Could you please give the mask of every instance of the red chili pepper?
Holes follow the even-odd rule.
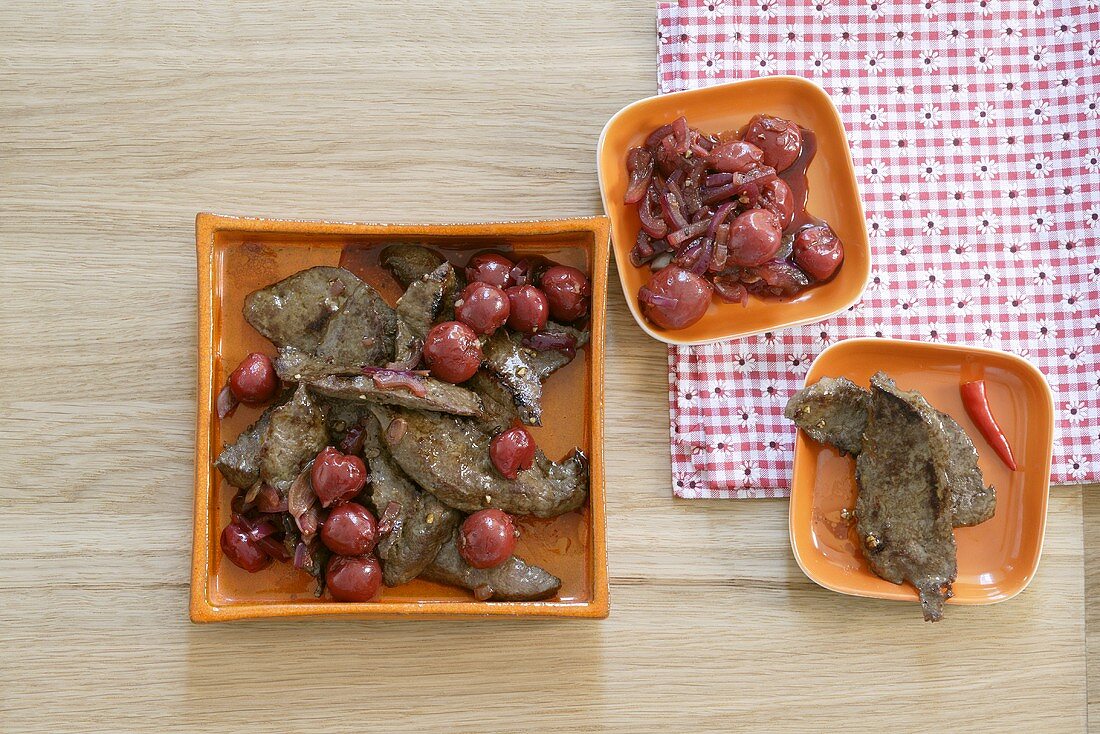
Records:
[[[1005,464],[1013,471],[1017,471],[1017,465],[1006,437],[993,416],[987,398],[984,379],[962,384],[961,391],[964,405],[968,414],[977,426],[985,439]]]

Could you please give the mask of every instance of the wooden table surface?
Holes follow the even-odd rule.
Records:
[[[790,554],[783,501],[676,501],[670,496],[665,350],[633,325],[617,285],[611,294],[607,373],[608,537],[613,610],[607,621],[330,622],[296,620],[196,627],[187,621],[195,386],[196,298],[193,217],[198,210],[348,220],[447,221],[587,215],[600,212],[593,153],[601,126],[619,107],[655,90],[654,8],[651,1],[577,2],[209,3],[110,3],[15,1],[0,7],[0,238],[5,286],[0,297],[0,369],[0,732],[137,731],[569,731],[830,730],[1082,731],[1087,725],[1086,662],[1086,548],[1095,553],[1100,507],[1086,487],[1053,490],[1045,552],[1037,580],[1018,598],[992,607],[951,608],[943,624],[924,624],[915,606],[847,598],[818,588],[801,574]]]

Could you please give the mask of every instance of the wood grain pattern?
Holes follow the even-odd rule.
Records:
[[[641,336],[614,285],[609,306],[607,454],[611,618],[602,622],[269,622],[198,627],[187,622],[195,373],[195,211],[361,220],[447,221],[597,214],[594,150],[601,124],[621,106],[655,88],[652,2],[292,3],[17,2],[0,6],[0,244],[2,250],[0,483],[0,732],[300,730],[474,731],[951,729],[955,731],[1082,731],[1087,723],[1082,487],[1058,488],[1052,495],[1046,552],[1036,582],[1017,599],[989,608],[952,608],[945,623],[929,627],[909,605],[844,598],[816,587],[799,572],[789,552],[784,502],[683,502],[670,497],[665,348]]]

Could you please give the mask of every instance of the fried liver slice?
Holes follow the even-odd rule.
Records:
[[[370,470],[371,483],[366,493],[377,517],[381,517],[392,502],[399,508],[392,530],[381,538],[377,547],[377,553],[382,562],[384,583],[391,587],[406,583],[421,574],[437,555],[442,545],[448,540],[462,518],[461,513],[445,506],[432,495],[416,486],[394,462],[379,435],[379,423],[371,416],[365,427],[364,450]]]
[[[846,378],[823,377],[817,382],[795,393],[785,406],[784,415],[816,441],[833,445],[843,454],[857,455],[861,449],[871,398],[868,392]]]
[[[514,480],[505,479],[491,463],[489,456],[490,436],[471,421],[436,413],[375,405],[372,409],[383,427],[388,448],[395,461],[410,478],[446,505],[467,512],[493,507],[512,514],[551,517],[579,508],[586,500],[588,485],[588,468],[584,455],[576,451],[563,462],[538,461],[529,469],[520,471]],[[399,428],[387,430],[393,421],[400,421]]]
[[[465,588],[475,592],[479,599],[501,601],[529,601],[550,598],[557,594],[561,586],[561,580],[540,567],[530,565],[515,556],[511,556],[499,566],[487,569],[477,569],[466,563],[457,550],[456,539],[453,534],[443,545],[438,554],[422,575],[427,580]]]
[[[793,421],[816,441],[833,445],[842,453],[858,455],[861,449],[870,403],[870,393],[845,378],[824,378],[792,395],[785,409],[785,416]],[[992,517],[996,509],[996,495],[994,487],[985,484],[977,462],[977,452],[970,438],[954,419],[930,406],[925,402],[920,410],[933,413],[943,426],[948,447],[946,472],[950,480],[953,523],[955,527],[976,525]]]
[[[857,479],[860,488],[856,506],[858,532],[864,554],[873,571],[883,578],[897,584],[908,581],[917,588],[926,621],[937,621],[942,618],[944,603],[952,594],[951,586],[956,576],[956,545],[952,527],[950,480],[946,473],[949,451],[942,423],[932,415],[927,403],[919,393],[898,390],[892,380],[880,372],[871,379],[871,404],[862,449],[857,459]]]

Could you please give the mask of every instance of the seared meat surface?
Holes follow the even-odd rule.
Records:
[[[919,394],[898,390],[891,379],[881,372],[872,377],[871,403],[862,450],[857,459],[857,478],[860,488],[856,506],[857,529],[865,557],[876,574],[894,583],[911,582],[918,591],[926,620],[936,621],[942,618],[944,602],[951,596],[951,585],[956,576],[956,545],[952,527],[950,480],[946,472],[950,454],[943,427]]]
[[[278,405],[267,408],[257,421],[241,432],[232,444],[225,445],[214,464],[230,484],[239,488],[250,488],[260,479],[259,464],[259,455],[263,435],[269,421],[270,414]]]
[[[319,346],[330,321],[362,283],[355,275],[345,269],[333,267],[315,267],[296,273],[273,285],[250,294],[245,300],[244,315],[249,323],[277,346],[292,346],[311,353]]]
[[[869,392],[845,378],[822,377],[818,382],[795,393],[788,402],[784,411],[784,416],[793,421],[815,441],[831,444],[843,453],[855,455],[860,452],[870,404]]]
[[[541,425],[541,412],[542,381],[533,362],[533,351],[522,347],[517,340],[510,338],[505,332],[498,332],[485,343],[483,348],[485,360],[484,366],[497,380],[510,396],[521,421],[528,425]]]
[[[929,406],[942,426],[947,451],[946,460],[946,472],[950,483],[953,523],[955,527],[974,526],[992,518],[996,509],[996,492],[994,487],[985,485],[983,476],[979,467],[977,451],[971,439],[952,417]]]
[[[479,416],[483,408],[477,394],[462,387],[427,377],[415,376],[410,378],[419,383],[426,394],[420,396],[403,387],[384,389],[378,387],[371,375],[345,376],[334,375],[308,382],[310,390],[320,395],[345,400],[357,400],[447,413],[464,416]]]
[[[304,385],[299,385],[290,401],[272,410],[262,434],[258,457],[259,475],[262,480],[280,489],[288,487],[298,475],[305,463],[312,459],[327,445],[328,434],[323,413],[312,399]]]
[[[833,445],[843,453],[858,455],[861,449],[870,403],[870,393],[845,378],[822,377],[818,382],[795,393],[787,403],[784,414],[816,441]],[[923,412],[931,411],[944,427],[949,453],[947,472],[950,481],[953,524],[957,527],[976,525],[992,517],[996,508],[996,494],[993,486],[986,486],[977,463],[977,453],[972,441],[954,419],[924,403]]]
[[[401,285],[406,288],[415,281],[426,276],[447,261],[441,254],[424,246],[415,244],[398,243],[385,247],[382,251],[380,257],[380,264],[390,272]]]
[[[495,507],[511,514],[551,517],[579,508],[587,496],[587,463],[577,452],[560,464],[538,462],[530,469],[520,472],[515,480],[505,479],[491,464],[488,448],[490,437],[469,421],[435,413],[375,406],[374,411],[386,433],[388,447],[394,459],[407,475],[447,505],[466,512]],[[397,430],[387,430],[392,421],[401,421]]]
[[[461,513],[445,506],[432,495],[419,489],[393,461],[379,436],[379,426],[373,415],[368,423],[364,447],[371,475],[368,499],[380,518],[392,502],[399,507],[393,529],[379,540],[377,552],[383,563],[383,582],[388,586],[398,586],[420,575],[436,556],[443,543],[447,541],[462,519]]]
[[[481,599],[503,601],[525,601],[545,599],[554,596],[561,587],[561,580],[541,568],[527,564],[516,556],[512,556],[499,566],[487,569],[475,569],[465,562],[458,552],[453,534],[442,546],[437,556],[424,572],[423,577],[429,580],[470,589]]]

